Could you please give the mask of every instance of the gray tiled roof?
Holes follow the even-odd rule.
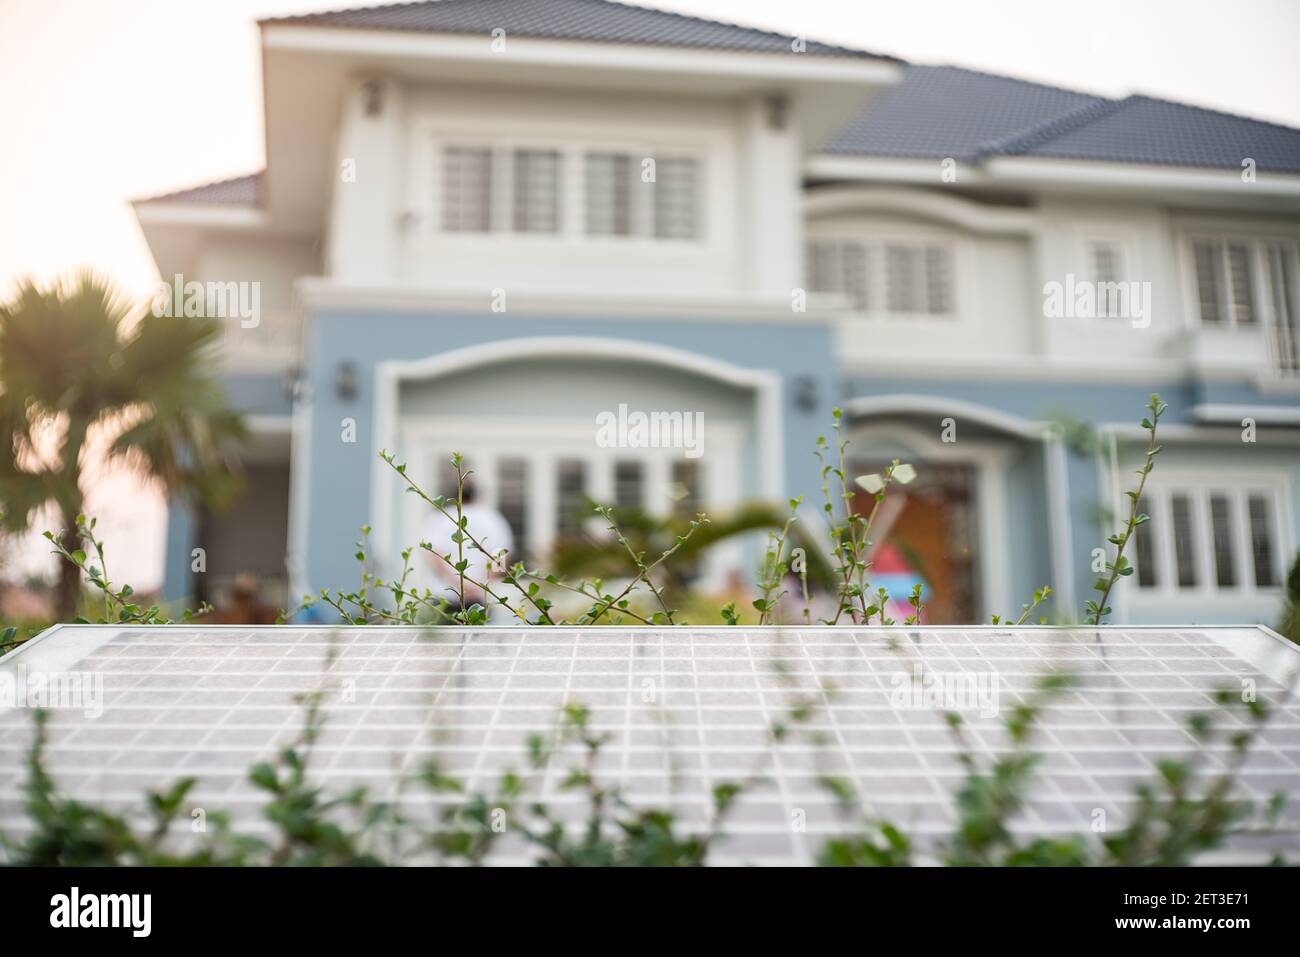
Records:
[[[905,66],[901,83],[885,90],[866,111],[839,130],[821,148],[822,152],[875,157],[979,159],[1003,155],[1240,170],[1243,158],[1253,158],[1260,171],[1300,174],[1300,129],[1138,95],[1116,100],[998,75],[949,66]],[[457,33],[488,33],[497,26],[522,36],[780,53],[790,52],[790,36],[603,0],[428,0],[422,2],[311,14],[260,21],[271,23]],[[138,201],[233,205],[257,205],[262,172]],[[808,41],[808,54],[868,58],[874,54]]]
[[[865,112],[840,130],[822,147],[824,152],[879,156],[972,159],[982,154],[985,143],[1023,132],[1085,105],[1108,102],[1100,98],[1053,87],[975,71],[951,67],[908,66],[901,83],[884,91]]]
[[[264,19],[260,23],[329,26],[346,28],[489,35],[493,29],[503,28],[510,36],[680,47],[792,55],[792,36],[665,11],[604,0],[427,0],[419,2]],[[809,40],[804,55],[881,59],[898,62],[896,58]]]
[[[1136,95],[1067,117],[1040,130],[1032,130],[997,146],[1000,153],[1038,157],[1241,170],[1243,159],[1252,158],[1260,171],[1300,173],[1300,130],[1211,110]]]
[[[258,203],[260,182],[263,174],[261,172],[214,182],[195,187],[160,195],[139,199],[136,203],[153,203],[157,202],[195,204],[239,205],[253,206]]]
[[[1115,100],[955,67],[907,66],[902,83],[885,91],[866,111],[831,137],[823,147],[824,152],[883,157],[978,159],[1004,155],[1240,170],[1243,158],[1252,157],[1261,171],[1300,173],[1300,130],[1211,110],[1137,95]]]

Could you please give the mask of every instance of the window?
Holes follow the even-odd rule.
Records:
[[[584,165],[585,177],[586,234],[593,236],[649,236],[669,240],[687,240],[700,238],[700,163],[693,157],[657,157],[654,164],[655,175],[652,181],[644,182],[641,175],[643,157],[631,153],[594,151],[586,153]]]
[[[1251,244],[1239,241],[1199,240],[1193,244],[1193,256],[1196,272],[1197,295],[1202,323],[1209,325],[1253,325],[1257,320],[1253,272],[1254,255]]]
[[[819,291],[839,292],[847,297],[858,311],[867,311],[870,302],[868,277],[871,272],[871,261],[876,249],[853,240],[838,243],[824,242],[810,244],[808,268],[810,288]]]
[[[1222,323],[1224,317],[1221,310],[1221,291],[1223,287],[1223,264],[1218,245],[1214,243],[1204,242],[1196,242],[1193,247],[1201,322],[1208,325],[1217,325]]]
[[[947,244],[904,240],[827,239],[810,242],[806,251],[809,289],[845,295],[858,311],[910,316],[919,315],[947,316],[954,313],[954,275],[952,250]]]
[[[633,231],[632,197],[634,168],[632,157],[627,154],[593,152],[587,154],[585,160],[586,192],[586,233],[596,236],[630,236]]]
[[[1210,328],[1263,329],[1276,372],[1288,376],[1300,375],[1300,241],[1293,239],[1261,239],[1246,237],[1196,237],[1190,241],[1190,258],[1200,322]]]
[[[1257,494],[1249,496],[1249,530],[1254,574],[1257,587],[1273,587],[1279,584],[1278,570],[1274,553],[1274,522],[1271,502],[1267,496]]]
[[[557,534],[562,538],[572,537],[581,531],[585,517],[583,508],[587,485],[586,462],[576,459],[561,459],[557,465],[557,503],[556,524]]]
[[[410,462],[412,474],[425,474],[430,492],[455,499],[456,477],[448,449],[462,449],[466,470],[472,469],[478,505],[498,510],[511,528],[515,545],[512,560],[540,564],[557,545],[588,533],[604,538],[604,524],[591,508],[592,502],[612,506],[623,521],[635,511],[662,517],[690,517],[710,507],[732,508],[739,499],[739,476],[724,466],[716,473],[698,460],[684,458],[681,449],[635,448],[604,449],[593,445],[591,428],[585,424],[544,423],[539,427],[521,420],[512,426],[487,420],[477,425],[466,419],[432,417],[409,436],[408,443],[419,450]],[[739,461],[743,454],[743,430],[716,422],[711,431],[714,454],[726,462]],[[429,518],[428,506],[412,497],[401,505],[403,522],[421,531]],[[727,557],[730,543],[718,546],[700,568]],[[743,561],[743,552],[730,560]]]
[[[671,493],[674,500],[674,512],[687,517],[693,517],[701,512],[704,508],[703,485],[700,464],[697,460],[677,460],[672,463],[671,472]]]
[[[653,190],[654,200],[654,236],[664,239],[693,239],[698,235],[697,216],[699,204],[697,160],[687,157],[660,158],[656,163],[656,179]]]
[[[1278,504],[1282,499],[1281,488],[1261,488],[1256,484],[1229,479],[1217,483],[1195,480],[1180,482],[1169,488],[1148,489],[1139,505],[1139,511],[1151,511],[1154,520],[1138,527],[1134,541],[1137,584],[1140,592],[1151,593],[1212,595],[1223,591],[1242,596],[1253,591],[1279,588],[1283,534]]]
[[[1227,247],[1228,260],[1230,273],[1231,301],[1231,312],[1238,324],[1253,324],[1256,320],[1254,304],[1251,255],[1246,245],[1239,243],[1230,243]]]
[[[1209,500],[1213,543],[1213,554],[1216,582],[1220,588],[1229,588],[1237,585],[1236,572],[1235,545],[1229,499],[1224,493],[1212,493]]]
[[[516,232],[544,233],[557,233],[560,227],[559,199],[560,153],[555,150],[518,149],[514,154],[513,227]]]
[[[1088,243],[1089,264],[1093,281],[1100,284],[1121,282],[1123,273],[1122,250],[1120,243],[1110,240],[1093,240]]]
[[[521,457],[504,457],[497,460],[496,492],[498,509],[510,526],[515,545],[513,560],[524,560],[529,554],[528,521],[529,517],[528,492],[529,461]]]
[[[925,251],[925,311],[931,314],[945,314],[951,310],[948,298],[951,285],[949,253],[947,249],[938,246],[926,246]]]
[[[443,228],[449,232],[487,232],[491,224],[492,186],[492,153],[487,147],[447,146],[443,152],[442,202]]]
[[[639,461],[620,461],[614,465],[614,504],[617,509],[642,511],[645,507],[645,472],[643,463]]]
[[[886,279],[888,311],[896,313],[913,313],[922,311],[919,307],[921,300],[918,283],[921,275],[920,258],[921,250],[900,245],[888,245],[886,249]]]
[[[436,181],[441,211],[434,219],[445,233],[499,233],[601,237],[637,237],[666,241],[699,240],[705,233],[706,216],[702,201],[704,163],[694,155],[655,156],[654,177],[642,177],[642,163],[654,153],[644,150],[587,150],[571,146],[449,143],[441,146],[441,167]],[[582,201],[577,215],[565,215],[572,206],[564,196],[567,188],[575,188]]]
[[[1196,295],[1202,325],[1253,327],[1270,318],[1273,326],[1293,332],[1295,328],[1297,242],[1283,240],[1263,242],[1247,239],[1206,239],[1195,239],[1191,245]]]
[[[1196,548],[1190,497],[1184,493],[1176,493],[1171,498],[1171,513],[1177,585],[1181,588],[1195,587],[1197,583]]]
[[[1279,370],[1291,372],[1300,371],[1300,304],[1297,300],[1297,263],[1300,259],[1295,243],[1271,242],[1266,247],[1270,298],[1273,312],[1274,350]]]
[[[1155,587],[1157,580],[1157,568],[1154,543],[1151,529],[1152,521],[1147,521],[1136,528],[1134,535],[1136,554],[1136,571],[1139,587],[1146,588]],[[1138,504],[1138,514],[1149,514],[1150,503],[1148,499],[1142,497]]]

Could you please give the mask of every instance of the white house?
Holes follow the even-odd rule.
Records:
[[[356,581],[352,542],[368,523],[380,558],[420,540],[423,517],[377,452],[392,449],[430,486],[450,451],[464,452],[531,559],[576,528],[582,496],[650,510],[725,509],[747,500],[820,495],[814,442],[843,407],[857,469],[904,456],[922,473],[884,532],[904,570],[933,586],[935,621],[968,621],[1017,608],[1037,585],[1052,583],[1063,616],[1081,607],[1095,575],[1091,567],[1142,453],[1142,406],[1154,390],[1170,403],[1161,456],[1144,505],[1154,519],[1136,545],[1137,579],[1117,598],[1116,621],[1274,621],[1300,524],[1300,131],[1141,96],[1113,100],[951,67],[907,65],[896,58],[601,0],[438,0],[261,21],[267,166],[253,175],[136,202],[135,210],[163,277],[260,284],[259,322],[230,322],[222,359],[230,394],[256,430],[245,500],[222,517],[173,507],[168,537],[168,595],[212,594],[224,577],[251,570],[299,594]],[[597,416],[620,409],[703,416],[701,449],[612,447],[597,441]],[[749,560],[735,547],[713,558],[714,575]],[[207,574],[191,575],[192,548],[207,550]],[[1062,422],[1088,425],[1095,440],[1084,446]]]

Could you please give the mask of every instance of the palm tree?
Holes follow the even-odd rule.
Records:
[[[246,434],[240,417],[228,407],[220,384],[210,373],[213,361],[211,346],[219,330],[218,320],[160,317],[135,306],[104,278],[84,273],[42,289],[29,279],[21,282],[12,300],[0,306],[0,435],[5,438],[0,455],[0,524],[9,531],[25,530],[39,510],[51,504],[57,511],[64,546],[75,550],[78,542],[77,518],[83,510],[87,440],[98,434],[113,435],[107,460],[127,463],[168,491],[219,507],[242,485],[234,452]],[[80,573],[71,563],[63,562],[56,593],[56,610],[61,621],[75,615],[80,595]]]

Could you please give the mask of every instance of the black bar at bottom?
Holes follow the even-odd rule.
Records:
[[[1060,942],[1129,936],[1150,939],[1194,936],[1229,943],[1242,934],[1280,933],[1295,925],[1295,873],[1287,869],[932,869],[886,870],[739,869],[594,872],[529,869],[410,869],[393,870],[149,869],[0,869],[6,937],[14,941],[47,934],[127,943],[241,944],[306,943],[336,947],[348,942],[406,948],[456,933],[459,947],[523,940],[554,947],[565,937],[586,947],[631,944],[693,948],[706,938],[730,942],[753,938],[771,945],[777,936],[816,947],[825,933],[854,935],[864,945],[885,932],[915,934],[928,943],[1029,940],[1042,931]],[[149,894],[146,937],[144,897]],[[74,887],[78,913],[72,920]]]

